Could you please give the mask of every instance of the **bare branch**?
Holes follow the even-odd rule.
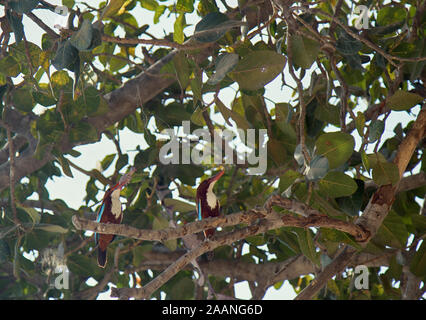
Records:
[[[342,220],[331,218],[322,214],[306,205],[297,201],[282,198],[279,196],[274,196],[275,202],[271,205],[278,205],[290,211],[299,213],[305,210],[306,217],[298,217],[286,214],[281,215],[265,210],[254,210],[247,212],[241,212],[213,218],[209,218],[179,226],[175,228],[168,228],[160,230],[145,230],[136,228],[122,224],[118,225],[114,224],[105,224],[92,221],[74,215],[72,221],[75,227],[79,230],[90,230],[98,233],[119,235],[141,240],[156,241],[163,242],[169,240],[183,237],[187,235],[197,233],[209,228],[226,227],[241,224],[246,224],[250,225],[259,219],[264,219],[271,222],[270,229],[276,229],[282,227],[291,226],[304,228],[313,227],[323,227],[336,229],[351,234],[358,241],[365,241],[369,236],[369,232],[357,225]]]

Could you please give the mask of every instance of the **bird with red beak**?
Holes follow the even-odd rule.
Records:
[[[210,217],[216,217],[220,215],[220,205],[213,191],[214,186],[216,183],[224,173],[226,171],[222,170],[214,176],[205,180],[201,182],[197,189],[196,196],[196,208],[199,220],[201,220]],[[215,229],[208,229],[204,231],[205,238],[209,238],[214,235]]]
[[[96,221],[100,223],[115,224],[120,224],[123,218],[122,207],[120,197],[121,190],[129,183],[136,169],[132,167],[129,172],[121,177],[118,183],[108,189],[105,194],[98,212]],[[108,234],[101,234],[95,233],[95,243],[98,248],[98,266],[104,268],[107,262],[107,247],[114,239],[116,235]]]

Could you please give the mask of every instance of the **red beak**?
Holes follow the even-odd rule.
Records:
[[[222,170],[218,173],[213,177],[212,176],[212,181],[216,181],[220,179],[220,178],[225,172],[226,171]]]
[[[117,184],[110,189],[114,190],[118,188],[122,188],[128,184],[131,180],[132,176],[136,170],[136,168],[134,167],[132,167],[129,172],[125,174],[122,176]]]

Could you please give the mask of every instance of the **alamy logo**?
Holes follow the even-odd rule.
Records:
[[[66,289],[65,290],[69,289],[69,276],[70,272],[66,265],[66,260],[64,257],[64,247],[63,243],[59,243],[58,248],[47,248],[42,251],[40,261],[43,272],[47,275],[50,280],[50,286],[60,290]]]
[[[369,288],[369,274],[368,267],[364,265],[359,265],[355,267],[354,272],[355,273],[354,284],[355,288],[359,290],[368,290]]]
[[[59,290],[66,289],[64,290],[68,290],[69,288],[69,270],[66,265],[60,265],[62,266],[57,266],[55,269],[55,274],[59,274],[55,279],[54,283],[54,287]]]
[[[369,10],[367,6],[363,5],[359,5],[354,8],[354,13],[359,15],[356,19],[354,25],[355,28],[359,30],[364,29],[368,29],[369,27]]]
[[[175,129],[165,129],[160,133],[168,136],[170,140],[161,147],[159,154],[159,159],[162,164],[202,164],[211,164],[213,159],[213,164],[234,164],[234,160],[238,164],[244,164],[246,160],[245,157],[234,159],[233,154],[235,150],[230,145],[232,140],[238,136],[243,144],[244,144],[253,150],[237,153],[240,155],[246,155],[247,161],[250,165],[257,165],[257,167],[250,167],[247,174],[254,175],[260,175],[265,173],[267,168],[267,129],[247,129],[246,131],[239,129],[235,132],[227,129],[214,131],[214,137],[211,137],[210,131],[204,128],[194,130],[191,134],[190,129],[190,121],[182,121],[183,135],[178,136],[175,132]],[[204,144],[200,143],[191,149],[191,142],[200,141],[201,137]],[[254,146],[257,146],[259,151],[257,157]],[[222,141],[225,141],[223,150],[222,145]],[[257,134],[259,141],[255,142]]]

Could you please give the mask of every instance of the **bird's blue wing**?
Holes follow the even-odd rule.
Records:
[[[105,203],[103,203],[98,213],[98,215],[96,221],[97,222],[99,223],[101,220],[105,207]],[[95,243],[97,246],[99,239],[99,234],[97,233],[95,233]]]
[[[201,202],[202,201],[198,200],[197,207],[198,219],[201,220],[202,220],[201,207]]]

